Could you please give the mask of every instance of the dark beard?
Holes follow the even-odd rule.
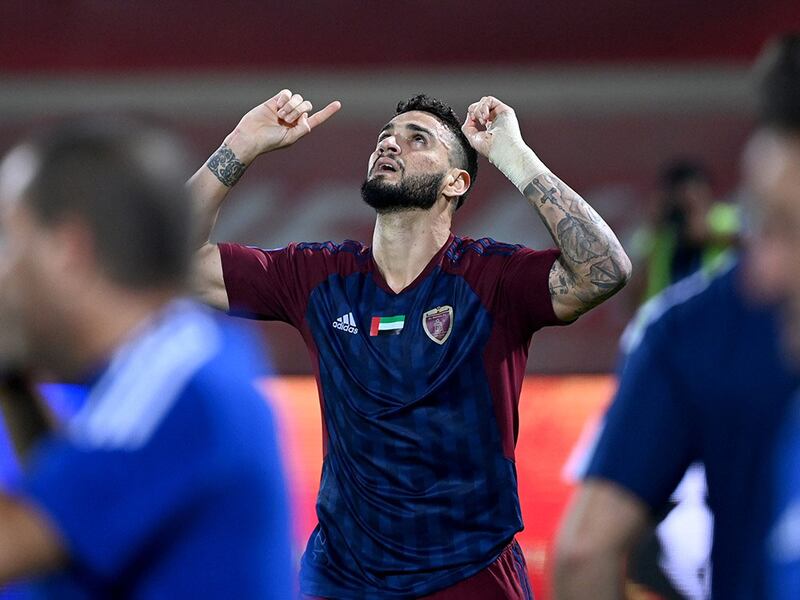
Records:
[[[430,210],[437,200],[440,186],[446,174],[440,173],[402,177],[400,184],[389,184],[379,177],[365,180],[361,187],[362,198],[366,204],[375,209],[377,213],[383,214],[413,209]]]

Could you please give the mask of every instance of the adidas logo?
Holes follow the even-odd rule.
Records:
[[[358,329],[355,322],[352,312],[350,312],[338,318],[332,323],[333,327],[342,331],[353,334],[358,334]]]

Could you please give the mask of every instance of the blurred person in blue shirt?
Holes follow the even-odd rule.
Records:
[[[181,298],[188,276],[193,237],[190,201],[183,183],[183,152],[165,133],[119,121],[94,119],[64,125],[14,148],[0,166],[0,303],[0,402],[8,431],[26,471],[20,482],[0,495],[0,583],[30,577],[45,596],[63,598],[288,598],[292,596],[286,498],[272,415],[253,383],[264,371],[264,358],[249,333],[223,322],[192,301]],[[39,374],[88,388],[86,402],[63,427],[57,427],[30,382]]]
[[[771,46],[759,65],[761,84],[759,99],[764,127],[750,143],[745,162],[747,180],[759,202],[752,244],[758,251],[752,253],[749,274],[756,287],[765,299],[780,303],[782,315],[782,339],[786,352],[800,370],[800,34],[786,35]],[[774,521],[767,546],[769,582],[769,597],[777,599],[800,598],[800,392],[789,410],[776,452],[774,503]]]
[[[725,599],[798,598],[800,589],[791,585],[800,580],[800,529],[792,508],[800,505],[800,489],[795,471],[800,463],[800,429],[791,415],[800,378],[787,356],[800,353],[800,143],[800,45],[798,36],[787,36],[766,56],[759,85],[761,129],[751,142],[745,156],[745,177],[755,199],[750,208],[751,224],[743,260],[710,279],[701,273],[672,287],[653,308],[632,344],[633,348],[586,477],[558,535],[557,599],[620,597],[619,567],[650,518],[666,501],[690,463],[698,461],[705,463],[709,505],[714,515],[711,596]],[[790,440],[776,456],[776,438]],[[775,461],[785,477],[775,480]],[[773,523],[777,503],[778,525]]]

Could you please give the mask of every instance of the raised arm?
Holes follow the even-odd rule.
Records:
[[[621,289],[630,278],[631,263],[614,233],[590,205],[549,170],[523,140],[514,110],[490,95],[469,106],[463,131],[475,149],[505,174],[527,198],[545,224],[561,253],[550,272],[549,287],[555,313],[561,320],[570,321],[599,304]]]
[[[197,250],[194,269],[193,282],[194,291],[205,302],[224,311],[229,308],[218,247],[208,241],[223,202],[231,188],[236,184],[246,169],[259,155],[291,145],[338,111],[341,106],[338,101],[332,102],[319,112],[309,116],[312,106],[310,102],[288,90],[283,90],[276,95],[248,112],[209,159],[187,182],[195,201],[199,220]]]

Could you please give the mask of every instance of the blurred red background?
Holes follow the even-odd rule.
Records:
[[[638,2],[634,0],[566,0],[559,3],[504,0],[487,3],[459,0],[407,0],[401,3],[311,0],[290,3],[277,0],[193,0],[164,0],[150,3],[119,0],[27,0],[23,2],[6,0],[0,4],[0,69],[18,72],[167,70],[278,69],[315,66],[340,68],[409,67],[497,65],[502,66],[553,63],[682,63],[750,61],[770,34],[798,25],[798,6],[794,0],[707,0],[701,3],[685,0]]]
[[[748,65],[769,36],[800,24],[800,11],[795,0],[689,2],[682,0],[648,3],[615,0],[571,1],[552,3],[501,0],[490,4],[450,0],[389,3],[318,0],[304,2],[177,0],[148,3],[116,0],[0,1],[0,151],[36,124],[76,112],[125,111],[148,114],[186,134],[200,165],[247,109],[287,86],[301,92],[319,106],[335,98],[343,100],[343,111],[295,148],[260,159],[232,194],[215,234],[217,238],[273,247],[290,241],[369,240],[373,216],[359,199],[358,188],[378,130],[391,117],[396,102],[422,90],[441,97],[462,112],[469,103],[491,92],[516,108],[527,141],[554,171],[595,205],[627,245],[648,212],[658,169],[675,156],[695,158],[709,164],[718,196],[737,195],[738,155],[751,127]],[[568,328],[539,334],[528,366],[532,373],[610,372],[615,362],[617,337],[640,299],[635,281],[625,292]],[[455,223],[456,233],[542,247],[552,244],[544,229],[510,184],[484,161],[476,187]],[[311,373],[300,338],[283,325],[264,325],[279,373]]]

